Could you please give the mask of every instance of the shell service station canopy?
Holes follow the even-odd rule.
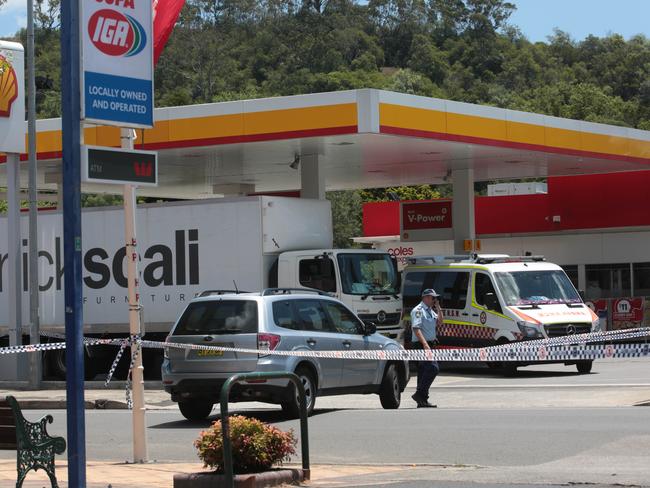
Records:
[[[302,157],[316,157],[324,176],[327,191],[444,182],[456,170],[473,169],[475,181],[604,173],[650,169],[650,132],[640,130],[371,89],[357,90],[155,109],[155,128],[137,130],[136,149],[158,150],[159,154],[159,186],[138,189],[141,196],[193,199],[211,197],[226,193],[226,188],[245,188],[248,193],[296,190],[301,186],[299,163]],[[39,189],[55,189],[61,169],[61,119],[38,120]],[[87,126],[84,135],[86,145],[119,147],[119,129],[105,126]],[[84,183],[83,191],[115,192],[114,186]],[[6,169],[0,163],[0,186],[6,186]]]

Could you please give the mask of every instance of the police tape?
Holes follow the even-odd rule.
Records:
[[[548,338],[534,339],[497,345],[492,347],[499,348],[507,348],[530,347],[534,345],[543,345],[550,346],[585,343],[601,342],[634,339],[639,338],[650,337],[650,328],[645,328],[623,329],[611,331],[600,331],[577,334],[573,334]]]
[[[50,342],[48,343],[43,343],[23,345],[2,347],[0,349],[0,355],[40,352],[66,349],[66,342]],[[84,338],[83,343],[88,346],[106,345],[110,345],[114,343],[114,340],[110,339],[104,339]]]
[[[437,349],[430,351],[397,348],[372,350],[335,350],[329,351],[295,350],[290,351],[232,347],[217,345],[189,344],[169,342],[149,341],[135,335],[117,339],[106,339],[84,338],[85,346],[108,345],[116,345],[120,348],[107,376],[106,384],[109,383],[126,348],[135,344],[135,351],[131,355],[131,363],[133,364],[142,347],[163,349],[168,348],[178,349],[228,352],[257,355],[292,356],[331,359],[437,361],[503,362],[592,360],[602,358],[617,358],[648,357],[650,353],[650,344],[592,344],[596,342],[636,339],[650,336],[650,328],[645,328],[591,333],[517,342],[480,348],[459,348]],[[9,354],[64,349],[65,342],[48,343],[0,348],[0,354]]]
[[[505,349],[495,346],[480,348],[417,350],[407,350],[399,348],[374,350],[319,351],[307,350],[294,350],[290,351],[257,349],[150,341],[141,342],[143,347],[227,352],[265,356],[304,357],[322,359],[409,361],[514,362],[534,362],[590,360],[605,358],[621,358],[650,357],[650,344],[564,345],[555,346],[537,345]]]

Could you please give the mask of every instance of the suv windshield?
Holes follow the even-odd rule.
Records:
[[[397,294],[399,286],[397,272],[393,261],[388,254],[368,254],[352,253],[350,254],[339,254],[337,258],[341,276],[342,289],[345,294],[363,295]]]
[[[211,300],[191,303],[181,317],[172,335],[192,335],[225,334],[258,333],[258,319],[257,302],[250,300]]]
[[[495,276],[507,306],[570,303],[581,303],[582,301],[572,284],[564,272],[559,270],[532,271],[516,272],[496,272]]]

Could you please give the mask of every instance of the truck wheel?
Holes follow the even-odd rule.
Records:
[[[203,400],[191,399],[193,400],[179,402],[178,405],[181,413],[187,420],[196,421],[205,420],[210,414],[214,404],[208,400]]]
[[[53,350],[47,352],[46,357],[48,374],[52,376],[57,380],[64,381],[66,380],[66,365],[65,350]]]
[[[593,361],[578,361],[576,365],[578,373],[581,374],[589,374],[592,370]]]
[[[295,373],[299,378],[302,383],[305,390],[305,397],[307,413],[308,416],[312,414],[315,404],[317,388],[313,373],[307,367],[301,366],[296,369]],[[291,418],[300,418],[300,406],[298,394],[292,383],[289,386],[290,391],[288,400],[280,404],[284,413]]]
[[[67,371],[65,350],[53,350],[46,353],[47,370],[49,375],[53,376],[56,380],[65,381]],[[95,364],[95,360],[84,353],[84,380],[89,381],[94,379],[98,373],[97,368]]]
[[[399,408],[401,399],[401,393],[398,374],[394,364],[389,364],[386,369],[384,375],[380,388],[379,395],[381,404],[384,409],[395,409]]]

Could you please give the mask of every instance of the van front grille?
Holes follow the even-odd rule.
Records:
[[[587,323],[565,323],[559,324],[545,325],[545,329],[548,337],[555,337],[588,333],[591,331],[591,324]]]

